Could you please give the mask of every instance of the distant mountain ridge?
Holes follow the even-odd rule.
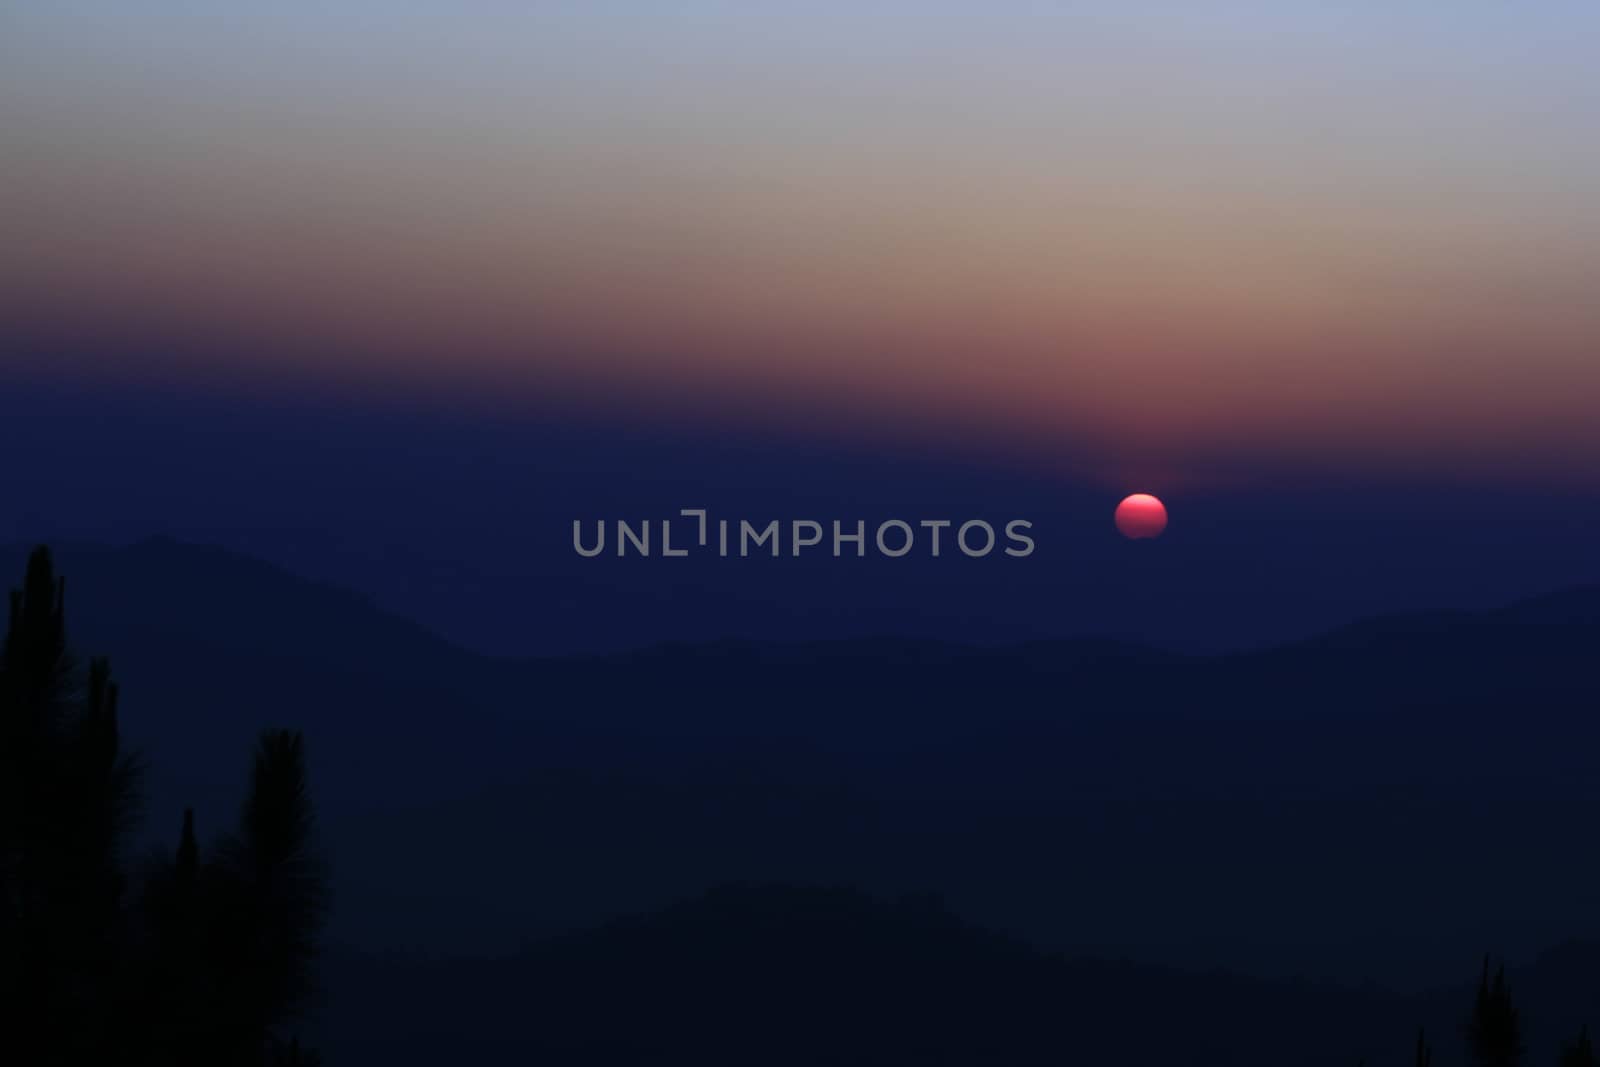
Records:
[[[107,610],[114,596],[139,609],[142,625],[171,624],[183,609],[217,608],[225,602],[250,606],[230,632],[255,639],[264,634],[249,621],[278,610],[297,624],[272,636],[298,639],[302,645],[336,649],[352,639],[427,655],[518,662],[474,652],[439,636],[423,624],[378,606],[370,597],[339,585],[302,578],[282,567],[218,546],[154,537],[118,546],[76,541],[51,545],[76,594],[87,589],[96,615]],[[1430,633],[1465,625],[1555,625],[1600,626],[1600,586],[1580,586],[1538,594],[1487,610],[1396,613],[1357,620],[1315,636],[1261,649],[1207,656],[1182,654],[1124,638],[1080,637],[990,645],[892,637],[765,642],[732,637],[716,641],[681,642],[667,639],[629,651],[528,658],[525,662],[612,662],[640,657],[758,656],[771,659],[824,656],[889,659],[943,657],[1044,659],[1072,649],[1071,660],[1121,657],[1172,661],[1257,658],[1288,649]],[[32,544],[0,545],[0,574],[19,573]]]
[[[1189,1062],[1255,1067],[1406,1063],[1419,1027],[1424,1027],[1441,1062],[1457,1063],[1464,1054],[1460,1026],[1472,1004],[1471,961],[1464,961],[1462,981],[1414,996],[1296,981],[1270,983],[1215,971],[1199,972],[1048,954],[962,921],[928,898],[886,900],[839,888],[728,885],[649,914],[631,916],[491,959],[432,961],[341,953],[333,961],[325,1045],[344,1059],[423,1065],[470,1049],[475,1063],[511,1063],[539,1059],[588,1064],[949,1064],[1044,1065],[1090,1062],[1110,1067]],[[1600,943],[1569,943],[1510,973],[1529,1037],[1529,1063],[1553,1063],[1559,1040],[1574,1035],[1600,1003]],[[441,1018],[459,1027],[443,1036]]]
[[[400,669],[419,658],[460,660],[475,656],[439,637],[422,625],[379,608],[365,595],[339,586],[305,579],[272,564],[216,546],[186,543],[167,538],[151,538],[123,546],[71,543],[51,546],[60,572],[65,576],[79,629],[86,628],[80,644],[94,637],[93,627],[107,625],[158,629],[205,641],[272,642],[277,649],[315,657],[358,654],[378,649]],[[30,546],[0,546],[0,567],[10,583],[17,581]],[[208,619],[227,617],[226,629],[207,624]]]
[[[624,653],[524,660],[479,657],[353,594],[221,550],[153,540],[122,548],[61,545],[72,643],[82,654],[108,654],[123,688],[124,733],[152,764],[147,836],[169,843],[185,806],[197,807],[201,833],[232,819],[241,760],[257,730],[271,724],[305,728],[341,900],[362,902],[334,912],[339,936],[355,943],[485,951],[647,909],[727,880],[856,884],[878,892],[941,889],[956,913],[1039,944],[1157,961],[1417,983],[1441,979],[1487,946],[1523,956],[1570,935],[1600,936],[1600,856],[1582,848],[1600,812],[1600,717],[1581,710],[1600,707],[1600,590],[1577,588],[1487,612],[1392,616],[1256,652],[1194,658],[1109,640],[973,647],[922,641],[666,644]],[[18,581],[25,547],[0,549],[0,580]]]

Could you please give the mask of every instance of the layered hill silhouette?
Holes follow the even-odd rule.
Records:
[[[150,780],[149,835],[169,841],[185,806],[231,812],[237,802],[234,767],[212,767],[207,754],[238,751],[262,724],[290,720],[305,726],[337,882],[334,936],[356,946],[485,953],[650,909],[724,881],[859,885],[879,894],[938,888],[955,914],[1044,947],[1165,962],[1424,986],[1458,974],[1487,947],[1521,958],[1570,936],[1600,936],[1600,856],[1591,844],[1600,804],[1600,696],[1600,590],[1572,590],[1494,611],[1375,619],[1290,645],[1219,657],[1185,657],[1122,642],[1075,641],[981,649],[916,641],[664,645],[625,654],[519,661],[476,656],[353,595],[220,550],[156,540],[122,548],[59,546],[78,648],[109,655],[123,685],[128,741],[161,754]],[[0,553],[0,565],[20,574],[21,547]]]
[[[1419,1025],[1443,1063],[1464,1062],[1462,1026],[1474,998],[1469,981],[1414,996],[1301,982],[1274,982],[1045,953],[962,922],[933,898],[878,899],[847,889],[736,885],[493,959],[434,963],[390,956],[341,956],[330,963],[333,998],[325,1044],[334,1059],[399,1064],[552,1062],[601,1065],[668,1064],[1053,1065],[1079,1063],[1134,1067],[1178,1063],[1253,1066],[1407,1063]],[[1529,1063],[1555,1063],[1559,1036],[1575,1034],[1600,1001],[1600,943],[1569,945],[1509,974],[1528,1032]]]

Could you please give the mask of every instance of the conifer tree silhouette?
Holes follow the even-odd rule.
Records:
[[[309,1065],[318,1057],[277,1035],[308,993],[316,943],[326,907],[326,874],[313,845],[313,820],[301,735],[269,730],[256,749],[250,791],[236,832],[202,855],[192,810],[186,811],[177,849],[148,865],[139,894],[128,894],[120,849],[136,810],[136,764],[120,751],[116,688],[106,660],[96,658],[80,671],[69,653],[65,625],[65,582],[57,578],[47,548],[30,555],[23,588],[11,596],[9,624],[0,654],[0,1000],[8,1023],[0,1033],[0,1060],[42,1067],[53,1064]]]
[[[1522,1063],[1524,1054],[1519,1014],[1511,999],[1505,977],[1504,964],[1499,965],[1491,983],[1489,958],[1486,954],[1472,1017],[1466,1028],[1469,1051],[1473,1061],[1481,1067],[1516,1067]]]
[[[311,988],[310,972],[326,902],[325,871],[312,845],[313,820],[300,734],[271,730],[262,736],[255,754],[251,785],[237,831],[200,854],[193,811],[186,811],[179,843],[170,861],[159,862],[148,881],[145,908],[153,939],[150,1017],[158,1022],[150,1042],[161,1062],[184,1064],[315,1063],[309,1051],[279,1041],[275,1030],[289,1021]]]
[[[179,845],[174,863],[174,872],[180,889],[187,891],[192,889],[198,877],[198,846],[195,834],[193,808],[185,810]]]
[[[192,808],[185,811],[179,847],[174,855],[151,860],[145,873],[139,911],[148,940],[143,949],[137,1007],[144,1063],[169,1062],[179,1066],[196,1062],[201,1041],[194,1019],[205,1011],[211,985],[204,964],[204,923],[201,915],[200,878]]]
[[[8,627],[0,660],[0,943],[0,994],[19,1020],[10,1037],[39,1063],[93,1058],[114,1035],[113,1019],[123,959],[121,905],[123,886],[117,846],[135,811],[135,764],[119,751],[115,687],[105,660],[92,660],[86,673],[76,669],[65,635],[65,581],[56,577],[49,551],[41,547],[30,554],[22,590],[12,592]]]
[[[1584,1026],[1575,1042],[1563,1046],[1559,1067],[1596,1067],[1598,1063],[1588,1031],[1588,1026]]]
[[[327,898],[325,871],[312,843],[314,820],[307,783],[303,739],[297,731],[273,730],[262,735],[255,754],[251,785],[236,835],[221,842],[210,870],[219,909],[214,934],[221,979],[235,1001],[229,1010],[242,1035],[253,1044],[268,1041],[274,1028],[290,1019],[309,993],[318,932],[325,916]]]
[[[1432,1051],[1425,1039],[1425,1031],[1419,1028],[1415,1058],[1415,1067],[1431,1067],[1432,1059]]]

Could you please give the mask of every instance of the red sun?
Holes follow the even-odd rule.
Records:
[[[1116,507],[1115,522],[1118,529],[1125,537],[1133,539],[1157,538],[1166,527],[1168,519],[1166,508],[1160,500],[1152,495],[1140,493],[1128,496]]]

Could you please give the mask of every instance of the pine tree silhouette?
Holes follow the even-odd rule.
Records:
[[[275,1035],[309,993],[316,941],[326,906],[325,872],[312,844],[314,821],[307,788],[303,742],[298,732],[268,731],[258,744],[249,794],[236,833],[216,843],[202,860],[192,811],[186,811],[179,842],[172,859],[158,862],[148,881],[144,908],[153,937],[150,1017],[159,1023],[149,1042],[160,1062],[177,1064],[313,1062],[298,1044],[283,1045]]]
[[[1584,1026],[1575,1042],[1563,1046],[1559,1067],[1597,1067],[1597,1059],[1589,1036],[1588,1027]]]
[[[1432,1059],[1432,1051],[1425,1039],[1425,1031],[1419,1028],[1415,1058],[1415,1067],[1431,1067]]]
[[[174,870],[179,886],[186,890],[192,888],[198,877],[198,846],[195,833],[193,808],[185,809],[183,826],[180,836],[180,842],[174,862]]]
[[[69,652],[65,624],[65,582],[56,578],[48,549],[31,554],[23,587],[11,596],[9,624],[0,656],[0,999],[8,1023],[0,1033],[0,1060],[42,1066],[59,1063],[206,1065],[315,1064],[317,1056],[276,1036],[308,994],[316,943],[326,905],[326,875],[311,842],[314,828],[301,736],[285,730],[265,733],[256,751],[250,792],[236,833],[202,855],[192,810],[186,811],[177,849],[147,865],[139,894],[129,894],[120,849],[136,814],[136,765],[120,751],[116,687],[105,659],[92,660],[80,671]]]
[[[1522,1063],[1525,1050],[1522,1040],[1519,1014],[1510,997],[1503,964],[1497,969],[1491,982],[1489,957],[1485,956],[1482,974],[1472,1016],[1466,1028],[1469,1051],[1474,1062],[1483,1067],[1515,1067]]]
[[[242,810],[239,832],[218,845],[218,857],[209,870],[218,909],[214,933],[220,979],[234,1000],[234,1021],[242,1038],[252,1044],[267,1042],[274,1028],[290,1019],[311,991],[311,969],[327,903],[326,874],[312,844],[314,820],[307,784],[303,739],[297,731],[277,730],[263,734],[255,754],[250,793]]]
[[[77,670],[64,635],[65,583],[56,577],[49,552],[39,547],[29,557],[23,588],[11,594],[9,623],[0,660],[0,848],[0,996],[20,1021],[9,1038],[40,1063],[93,1059],[114,1036],[113,1021],[123,959],[121,919],[122,878],[117,848],[134,812],[136,767],[119,750],[115,687],[105,660],[92,661],[86,673]]]

